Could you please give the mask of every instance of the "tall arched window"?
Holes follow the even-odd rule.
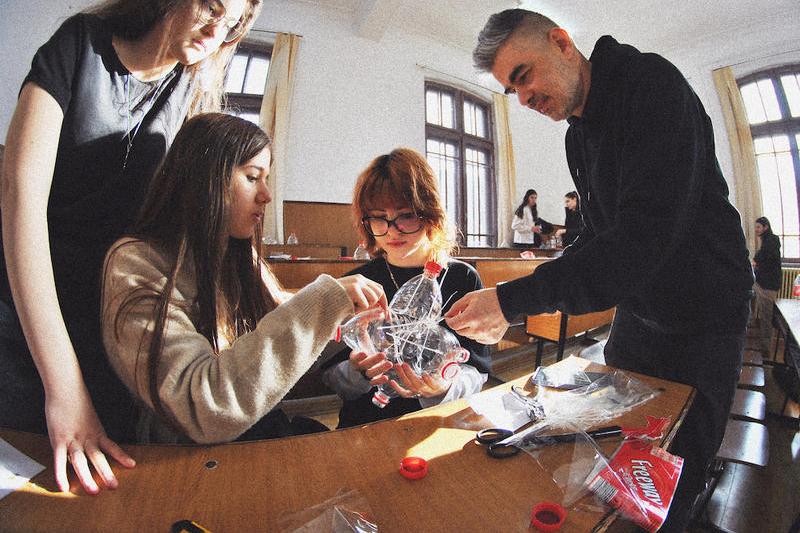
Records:
[[[781,249],[783,257],[790,260],[800,260],[800,196],[798,192],[800,181],[800,153],[798,149],[800,142],[800,65],[792,65],[758,72],[737,80],[744,102],[753,139],[764,214],[770,221],[773,231],[781,240]]]
[[[426,110],[426,156],[439,180],[440,191],[448,216],[460,231],[459,243],[468,246],[496,246],[497,241],[494,163],[494,146],[492,138],[491,104],[462,90],[437,83],[427,82],[425,86]]]

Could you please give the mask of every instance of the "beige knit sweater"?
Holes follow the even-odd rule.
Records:
[[[308,369],[334,334],[336,326],[353,314],[353,306],[344,288],[332,277],[323,275],[261,319],[255,330],[239,338],[216,354],[208,340],[197,331],[190,310],[195,308],[197,289],[193,275],[185,272],[179,276],[169,310],[163,353],[156,371],[158,390],[164,410],[185,436],[198,443],[218,443],[234,440],[273,408]],[[148,300],[132,308],[118,328],[119,338],[114,333],[114,318],[120,305],[130,291],[142,288],[162,288],[169,270],[170,259],[147,243],[123,238],[110,249],[117,251],[106,258],[103,298],[103,339],[111,364],[132,393],[152,409],[153,403],[149,393],[146,358],[153,327],[152,321],[154,301]],[[143,442],[163,442],[184,440],[162,422],[159,427],[140,423],[139,440]]]

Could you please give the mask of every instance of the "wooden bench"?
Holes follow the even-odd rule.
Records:
[[[543,345],[545,341],[558,343],[557,361],[562,360],[565,346],[567,339],[611,323],[615,313],[615,307],[607,310],[579,315],[570,315],[559,312],[528,316],[526,323],[526,333],[537,340],[536,367],[541,365]]]

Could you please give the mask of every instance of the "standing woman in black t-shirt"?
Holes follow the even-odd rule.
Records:
[[[99,322],[99,282],[104,253],[133,220],[150,177],[187,115],[219,108],[223,89],[224,70],[238,42],[254,22],[262,0],[111,0],[65,21],[48,42],[39,49],[23,84],[9,130],[3,172],[2,214],[4,263],[0,269],[0,426],[49,434],[54,456],[55,477],[60,490],[69,490],[66,465],[69,461],[87,493],[101,490],[92,478],[91,465],[109,489],[118,485],[105,454],[131,468],[135,462],[110,439],[120,440],[132,436],[133,401],[115,377],[102,350]]]
[[[769,220],[765,217],[759,217],[755,223],[755,230],[759,243],[759,247],[753,258],[752,263],[755,275],[754,291],[756,298],[756,315],[759,320],[759,333],[761,348],[764,354],[769,354],[772,335],[772,319],[774,303],[781,288],[781,264],[780,239],[772,232]]]

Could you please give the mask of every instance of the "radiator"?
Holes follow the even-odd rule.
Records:
[[[782,279],[781,288],[778,294],[778,298],[792,298],[792,289],[795,277],[800,273],[800,267],[784,267],[782,269]]]

